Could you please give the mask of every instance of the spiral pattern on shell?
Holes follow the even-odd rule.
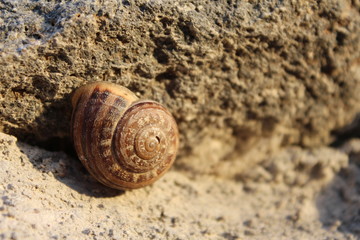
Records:
[[[151,184],[164,174],[174,162],[178,146],[178,131],[176,123],[169,111],[157,102],[148,100],[139,100],[130,90],[112,83],[99,82],[86,85],[75,91],[72,100],[73,109],[72,120],[72,135],[75,148],[79,158],[90,173],[103,184],[116,189],[132,189],[141,187]]]

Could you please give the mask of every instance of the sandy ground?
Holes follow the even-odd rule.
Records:
[[[295,147],[285,149],[275,156],[267,159],[255,168],[232,179],[219,178],[209,175],[191,177],[185,172],[174,168],[160,180],[153,185],[142,189],[124,192],[107,188],[96,182],[85,170],[77,159],[60,152],[51,152],[19,142],[12,136],[0,133],[0,197],[0,239],[229,239],[358,239],[360,235],[359,196],[360,173],[359,166],[360,140],[352,140],[340,149],[322,148],[314,150],[305,150]]]

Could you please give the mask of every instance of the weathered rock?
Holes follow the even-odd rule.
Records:
[[[48,141],[68,136],[70,112],[69,96],[73,89],[89,81],[112,81],[128,87],[140,96],[160,101],[169,107],[179,124],[181,135],[181,153],[193,151],[196,155],[213,157],[211,161],[195,171],[210,172],[222,158],[229,158],[232,153],[242,153],[250,149],[260,149],[264,155],[282,145],[297,144],[313,146],[330,142],[330,131],[347,124],[360,109],[360,4],[355,1],[336,0],[328,1],[199,1],[87,1],[83,0],[67,1],[33,1],[27,0],[11,1],[1,0],[0,5],[1,10],[0,69],[1,73],[0,92],[0,128],[5,132],[10,133],[30,142]],[[192,168],[196,163],[184,161],[178,165]],[[260,158],[256,153],[252,159]]]

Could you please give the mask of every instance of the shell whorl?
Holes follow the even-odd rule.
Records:
[[[100,82],[83,86],[74,93],[72,100],[73,107],[72,126],[72,134],[75,148],[80,159],[91,174],[99,181],[108,186],[119,189],[130,189],[142,187],[152,183],[164,174],[171,166],[175,158],[178,146],[178,132],[175,120],[168,111],[159,103],[148,100],[140,100],[129,90],[115,84]]]

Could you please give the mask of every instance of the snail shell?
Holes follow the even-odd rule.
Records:
[[[178,131],[176,123],[169,111],[159,103],[148,100],[139,100],[136,95],[126,88],[112,83],[102,82],[96,82],[81,87],[74,92],[72,99],[73,112],[72,117],[72,136],[75,148],[79,158],[92,176],[105,185],[118,189],[134,189],[151,184],[163,175],[172,165],[176,156],[178,145]]]

